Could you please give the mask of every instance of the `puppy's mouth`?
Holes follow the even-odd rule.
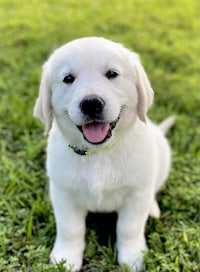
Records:
[[[108,140],[112,135],[112,132],[113,130],[116,126],[120,118],[120,114],[117,119],[114,122],[110,123],[98,121],[94,121],[83,125],[81,126],[77,126],[78,128],[81,132],[82,133],[85,140],[92,144],[101,144]]]

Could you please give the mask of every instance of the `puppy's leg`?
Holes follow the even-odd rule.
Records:
[[[154,199],[151,205],[150,212],[149,211],[149,216],[150,216],[154,218],[159,218],[160,216],[160,209],[156,199]]]
[[[85,233],[85,220],[86,212],[79,206],[71,199],[69,195],[64,192],[55,188],[51,188],[51,197],[55,215],[57,231],[56,240],[50,258],[51,258],[51,262],[56,263],[60,262],[62,260],[66,261],[66,268],[70,269],[70,271],[76,271],[80,269],[82,264],[83,254],[85,243],[84,239]]]
[[[119,265],[126,264],[132,269],[139,271],[142,269],[143,259],[143,251],[147,250],[146,241],[144,235],[145,224],[148,217],[149,211],[149,206],[152,201],[147,194],[142,193],[140,194],[133,194],[132,197],[128,197],[128,202],[127,199],[123,207],[119,210],[118,214],[117,231],[117,241],[118,259]]]

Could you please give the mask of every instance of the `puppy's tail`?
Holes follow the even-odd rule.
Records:
[[[165,134],[166,134],[169,129],[174,125],[176,117],[175,119],[175,116],[171,116],[162,121],[159,125],[160,130]]]

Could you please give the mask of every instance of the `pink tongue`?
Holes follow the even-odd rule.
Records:
[[[83,131],[83,133],[85,137],[89,142],[93,143],[97,143],[101,142],[105,139],[108,134],[109,130],[109,125],[110,124],[104,123],[92,122],[94,123],[87,124],[82,127]]]

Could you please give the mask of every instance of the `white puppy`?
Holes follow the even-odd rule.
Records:
[[[84,240],[85,230],[85,218],[88,211],[108,212],[117,211],[118,215],[117,230],[117,247],[119,264],[126,264],[131,268],[141,271],[143,260],[143,251],[147,249],[144,235],[145,225],[149,215],[159,218],[159,208],[155,198],[157,193],[167,178],[170,166],[170,149],[164,134],[173,123],[173,118],[168,118],[158,128],[147,119],[147,111],[153,101],[153,91],[137,54],[131,52],[121,45],[102,38],[91,37],[75,40],[63,46],[54,52],[44,65],[39,94],[33,113],[44,123],[47,135],[49,133],[47,153],[47,169],[50,182],[50,193],[55,215],[57,227],[57,235],[54,247],[51,254],[51,261],[56,262],[65,259],[67,268],[73,266],[73,272],[81,268],[85,244]]]

